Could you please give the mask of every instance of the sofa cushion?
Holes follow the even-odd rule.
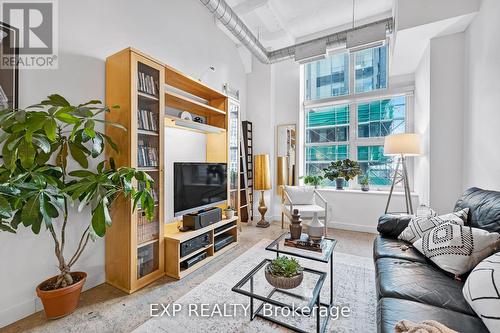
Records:
[[[485,230],[459,225],[452,223],[445,223],[427,232],[417,241],[413,244],[416,249],[442,269],[454,275],[461,275],[470,271],[482,260],[496,251],[500,243],[500,234],[496,233],[491,233]]]
[[[393,333],[396,323],[403,319],[410,320],[414,322],[420,322],[424,320],[434,320],[443,324],[451,329],[461,332],[487,333],[488,331],[480,319],[477,317],[434,306],[402,299],[390,298],[383,298],[379,300],[377,308],[377,324],[379,333]]]
[[[500,253],[496,253],[480,262],[472,271],[466,281],[463,290],[464,297],[473,309],[483,321],[491,332],[500,332],[500,294],[499,290],[500,284]]]
[[[428,264],[401,259],[389,258],[381,258],[376,261],[375,265],[377,281],[377,294],[379,298],[384,297],[389,297],[405,299],[445,308],[451,310],[474,315],[474,311],[470,307],[464,298],[462,292],[463,282],[455,280],[447,276],[438,269]]]
[[[315,201],[314,186],[283,186],[288,195],[293,205],[315,205]]]
[[[484,190],[474,187],[465,191],[461,198],[456,202],[455,211],[465,208],[469,208],[470,210],[468,220],[470,226],[483,229],[492,232],[500,232],[500,192],[494,191]]]
[[[413,243],[420,239],[424,233],[442,224],[449,222],[455,223],[460,225],[464,225],[466,223],[469,209],[466,208],[461,210],[454,212],[438,216],[419,216],[413,217],[406,228],[401,233],[398,237],[399,239]]]
[[[417,251],[414,247],[402,241],[387,237],[379,236],[374,240],[373,254],[375,260],[385,257],[401,259],[412,261],[425,263],[427,262],[426,258]]]
[[[385,236],[390,237],[397,238],[400,234],[408,225],[413,215],[389,214],[383,214],[379,219],[377,227],[377,231],[381,234]]]

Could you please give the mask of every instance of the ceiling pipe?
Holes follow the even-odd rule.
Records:
[[[296,48],[306,46],[313,43],[325,42],[327,49],[335,48],[345,46],[347,37],[347,33],[360,29],[369,27],[373,25],[378,25],[382,23],[386,23],[386,30],[391,34],[393,26],[393,18],[388,18],[357,27],[314,39],[287,47],[271,51],[267,51],[257,38],[224,0],[200,0],[215,17],[262,63],[269,64],[283,61],[287,59],[294,58]]]

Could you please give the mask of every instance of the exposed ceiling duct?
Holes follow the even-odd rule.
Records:
[[[267,51],[257,38],[224,0],[200,0],[207,8],[225,27],[231,33],[260,61],[267,64],[279,62],[290,58],[294,58],[298,61],[306,60],[309,52],[319,52],[318,45],[325,45],[326,49],[345,47],[347,39],[347,34],[361,30],[365,31],[371,27],[378,27],[383,23],[386,27],[386,31],[391,33],[393,26],[393,18],[388,18],[364,25],[311,40],[273,51]],[[318,57],[311,53],[311,58]]]

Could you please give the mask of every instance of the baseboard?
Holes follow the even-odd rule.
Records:
[[[327,225],[328,227],[333,228],[345,230],[361,232],[372,233],[378,233],[377,230],[376,226],[370,226],[353,224],[349,223],[335,222],[330,221]]]

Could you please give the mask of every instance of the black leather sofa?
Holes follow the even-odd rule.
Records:
[[[462,289],[465,279],[459,281],[446,274],[412,247],[403,252],[402,246],[409,244],[397,239],[398,234],[408,225],[410,218],[406,216],[384,215],[379,219],[378,230],[380,234],[374,241],[374,256],[376,275],[376,284],[378,301],[377,310],[378,332],[394,332],[394,326],[399,321],[405,319],[417,322],[425,320],[435,320],[459,332],[489,332],[467,303],[462,294]],[[478,188],[469,188],[456,203],[455,210],[469,207],[468,224],[476,228],[481,228],[491,232],[500,232],[500,192],[483,190]]]

